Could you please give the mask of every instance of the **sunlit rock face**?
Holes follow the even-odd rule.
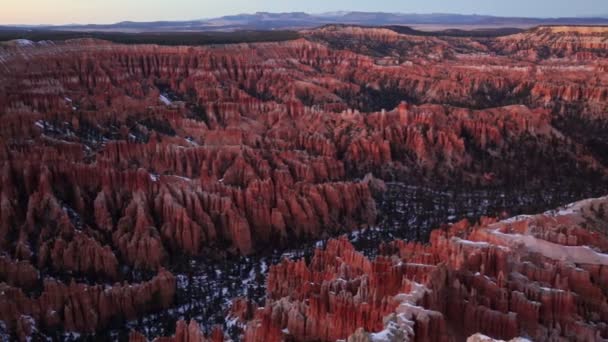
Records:
[[[552,26],[548,27],[541,27],[519,34],[503,37],[497,40],[496,45],[501,51],[522,56],[547,58],[552,56],[561,57],[567,57],[582,60],[588,59],[592,60],[598,57],[606,57],[608,46],[606,40],[608,33],[608,28],[599,26],[597,27],[573,26]]]
[[[374,224],[380,219],[376,198],[382,195],[384,181],[462,188],[605,188],[608,167],[606,50],[602,42],[607,33],[598,28],[541,28],[513,36],[483,39],[410,36],[389,30],[336,26],[303,32],[301,39],[286,42],[196,47],[122,45],[92,40],[28,43],[16,42],[0,44],[0,287],[1,330],[13,337],[61,337],[64,332],[91,333],[123,328],[123,323],[174,307],[177,288],[173,266],[188,257],[254,255],[315,238],[327,238]],[[242,316],[260,324],[246,324],[242,337],[248,339],[373,339],[390,336],[433,340],[482,332],[494,338],[597,336],[605,337],[604,275],[598,256],[583,248],[565,250],[553,246],[590,245],[602,251],[604,238],[583,225],[546,228],[537,222],[516,235],[508,229],[482,229],[486,223],[432,234],[431,245],[411,245],[395,242],[383,247],[383,256],[371,262],[344,240],[331,241],[326,250],[317,252],[312,262],[285,262],[272,269],[268,277],[268,302],[260,310]],[[176,326],[175,339],[221,338],[222,330],[204,331],[186,319]],[[568,256],[560,263],[551,261],[557,254]],[[420,259],[416,266],[404,254]],[[522,287],[538,281],[539,288]],[[532,323],[523,327],[522,316]]]

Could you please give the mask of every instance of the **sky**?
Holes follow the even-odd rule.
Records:
[[[608,0],[386,0],[166,0],[0,0],[0,25],[13,24],[60,24],[113,23],[121,21],[185,20],[209,18],[232,14],[251,13],[259,11],[274,12],[286,12],[301,11],[311,13],[318,13],[336,11],[373,11],[415,13],[439,13],[484,14],[502,16],[548,17],[571,16],[608,16]]]

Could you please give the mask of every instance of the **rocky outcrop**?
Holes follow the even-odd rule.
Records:
[[[244,336],[246,341],[281,340],[289,339],[304,340],[395,341],[399,340],[448,341],[463,339],[470,335],[469,340],[492,340],[477,332],[499,339],[525,340],[516,337],[527,336],[534,340],[565,339],[592,340],[604,339],[608,336],[605,271],[608,264],[607,241],[604,229],[607,217],[597,214],[600,206],[608,205],[607,197],[575,203],[562,209],[534,216],[518,217],[502,221],[483,219],[476,226],[464,221],[433,231],[429,245],[395,241],[381,247],[381,255],[371,261],[356,251],[346,239],[330,240],[324,250],[317,249],[311,261],[285,261],[271,268],[268,278],[268,297],[265,307],[257,311],[247,326]],[[570,241],[555,239],[554,234],[566,231]]]
[[[35,267],[26,261],[18,261],[12,260],[5,256],[1,256],[0,259],[0,279],[10,285],[26,289],[31,289],[35,287],[39,279],[39,272]]]
[[[314,41],[319,41],[327,43],[333,48],[340,49],[345,49],[369,56],[374,57],[374,64],[384,66],[392,66],[399,65],[406,60],[421,58],[437,61],[453,57],[457,52],[458,48],[466,48],[472,52],[487,52],[488,50],[485,46],[473,40],[444,37],[414,35],[401,33],[396,28],[364,27],[341,25],[326,25],[319,28],[302,32],[306,37]]]
[[[577,60],[590,60],[600,57],[607,57],[606,52],[608,49],[607,37],[608,39],[608,31],[605,27],[565,26],[542,26],[526,32],[510,36],[502,37],[497,40],[497,47],[504,52],[532,58],[547,58],[554,55],[571,57]]]
[[[166,270],[184,256],[248,254],[374,225],[378,215],[374,198],[384,188],[382,179],[429,185],[513,187],[527,185],[574,188],[606,185],[606,105],[608,93],[599,29],[544,29],[498,39],[420,37],[383,29],[331,26],[303,33],[305,38],[287,42],[200,47],[122,45],[88,39],[27,45],[3,44],[0,50],[0,280],[7,290],[0,297],[11,334],[67,330],[89,332],[106,327],[111,313],[124,321],[169,306],[173,291]],[[477,294],[479,290],[505,294],[479,277],[454,273],[440,262],[464,263],[483,274],[511,271],[508,254],[498,247],[475,252],[468,246],[437,237],[440,247],[415,247],[410,254],[424,265],[394,265],[392,254],[370,262],[342,241],[316,256],[313,264],[287,263],[274,269],[269,279],[270,297],[277,309],[239,310],[242,320],[258,314],[263,330],[247,328],[249,338],[280,338],[289,324],[289,336],[323,339],[347,338],[359,327],[371,332],[387,326],[386,315],[405,309],[394,296],[445,278],[462,286],[443,290],[461,294],[449,305],[465,312],[461,334],[484,330],[506,338],[521,330],[511,312],[533,318],[546,316],[537,306],[566,308],[548,323],[559,323],[559,334],[588,334],[588,326],[572,326],[560,316],[579,311],[577,296],[555,296],[525,288],[511,289],[513,310]],[[510,248],[517,243],[548,258],[559,252],[574,264],[594,256],[580,247],[601,241],[581,228],[543,229],[537,224],[536,240],[515,241],[479,230],[468,235]],[[434,339],[445,335],[450,317],[441,298],[428,298],[431,308],[402,312],[418,324],[417,336]],[[557,274],[587,285],[587,279],[605,279],[602,267],[581,266],[589,275],[556,265],[518,270],[538,282]],[[531,34],[552,58],[528,58],[524,41]],[[289,277],[317,285],[301,290]],[[600,293],[594,289],[590,305],[595,311]],[[162,290],[154,273],[168,279]],[[391,325],[404,324],[396,313]],[[550,243],[573,248],[553,250]],[[487,317],[494,322],[490,328],[480,319]],[[99,299],[108,287],[111,299]],[[331,330],[324,327],[324,321],[333,321]],[[352,323],[341,322],[339,316],[349,317]],[[344,281],[332,279],[337,271]],[[496,258],[501,264],[484,264]],[[299,317],[310,317],[303,326]]]
[[[18,317],[30,317],[28,331],[35,329],[53,329],[62,328],[69,332],[86,332],[91,333],[104,328],[112,321],[128,320],[133,319],[145,313],[168,308],[173,302],[176,287],[175,280],[172,274],[165,270],[160,270],[158,274],[147,282],[131,285],[118,283],[112,286],[92,286],[85,284],[73,282],[65,284],[57,280],[45,279],[42,292],[38,295],[31,296],[25,293],[20,289],[3,283],[0,301],[0,319],[6,323],[9,329],[23,330],[23,323]]]

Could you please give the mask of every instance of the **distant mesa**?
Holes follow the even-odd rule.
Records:
[[[141,22],[125,21],[112,24],[90,25],[83,24],[79,25],[39,26],[26,28],[39,30],[82,31],[146,32],[182,32],[260,30],[308,29],[324,25],[341,23],[345,24],[378,26],[391,25],[407,25],[420,28],[437,29],[481,27],[505,27],[528,28],[540,25],[608,25],[608,18],[603,17],[537,18],[511,17],[500,17],[474,14],[470,15],[439,13],[425,14],[415,14],[372,12],[354,12],[336,12],[317,14],[310,14],[302,12],[271,13],[267,12],[259,12],[251,14],[241,14],[225,16],[217,18],[182,21],[167,21]]]

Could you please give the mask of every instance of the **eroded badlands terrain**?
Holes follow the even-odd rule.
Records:
[[[608,340],[608,229],[605,198],[581,202],[561,211],[500,221],[514,215],[540,213],[567,203],[608,193],[608,29],[593,27],[544,27],[500,38],[460,38],[405,35],[389,29],[329,26],[301,33],[303,38],[287,42],[189,47],[115,44],[93,40],[54,42],[11,41],[0,44],[0,317],[3,337],[23,339],[129,339],[136,341],[171,335],[177,341],[236,339],[249,341],[318,340],[375,341],[379,340],[460,341],[478,332],[501,340],[522,337],[538,340]]]

